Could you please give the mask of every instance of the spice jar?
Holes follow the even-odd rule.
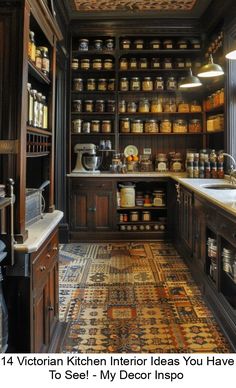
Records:
[[[152,58],[151,61],[151,68],[154,69],[160,69],[161,67],[161,62],[160,58]]]
[[[109,38],[105,40],[105,46],[107,50],[113,50],[115,46],[114,39]]]
[[[85,133],[90,133],[91,123],[89,122],[85,122],[85,120],[82,124],[82,132]]]
[[[110,91],[114,91],[115,89],[115,79],[109,79],[108,81],[107,90]]]
[[[97,70],[101,70],[102,68],[102,60],[100,58],[96,58],[92,60],[92,69]]]
[[[199,178],[199,162],[195,161],[193,163],[193,178]]]
[[[157,154],[155,162],[155,171],[159,172],[163,172],[168,170],[168,159],[166,154],[158,153],[160,154]]]
[[[186,133],[187,131],[187,124],[186,120],[182,119],[176,119],[175,121],[174,119],[173,128],[173,133]]]
[[[169,99],[164,105],[164,112],[167,113],[175,113],[177,111],[177,107],[176,104],[175,99]]]
[[[167,39],[163,41],[163,48],[166,49],[173,49],[173,41],[171,39]]]
[[[176,153],[176,156],[171,159],[170,164],[170,170],[173,172],[180,172],[184,170],[183,160],[181,156],[182,155],[178,156]]]
[[[136,39],[133,44],[134,44],[134,49],[143,49],[144,47],[144,43],[143,39]]]
[[[132,77],[130,83],[130,90],[133,91],[140,91],[141,89],[141,85],[139,77]]]
[[[153,49],[161,49],[161,40],[157,39],[153,39],[155,40],[151,40],[150,43],[150,48]]]
[[[175,77],[168,77],[167,82],[167,90],[176,90],[177,88],[177,81]]]
[[[92,120],[91,123],[91,133],[99,133],[100,131],[100,121],[98,120]]]
[[[162,100],[160,99],[156,99],[158,100],[152,100],[151,103],[151,113],[161,113],[162,111]]]
[[[152,91],[153,89],[153,82],[151,78],[152,77],[144,77],[143,81],[142,82],[142,90],[145,91]]]
[[[131,222],[135,222],[139,221],[139,213],[136,211],[131,211],[130,214],[130,220]]]
[[[89,112],[89,113],[93,112],[93,100],[85,100],[84,103],[84,110],[85,112]]]
[[[188,41],[184,39],[182,39],[178,41],[177,44],[177,48],[180,49],[187,49],[188,47]]]
[[[192,39],[191,41],[191,45],[192,49],[201,49],[201,43],[199,39]]]
[[[128,59],[126,58],[121,58],[120,61],[120,70],[127,70],[128,68]]]
[[[142,133],[143,131],[143,124],[142,120],[136,119],[134,120],[132,120],[131,123],[131,132],[134,133]]]
[[[120,119],[120,132],[123,133],[129,133],[130,131],[130,119],[128,118],[124,118]]]
[[[110,113],[114,113],[115,111],[115,100],[108,100],[107,103],[107,112]]]
[[[30,31],[29,34],[29,38],[28,51],[28,55],[29,59],[33,62],[35,62],[36,48],[34,36],[35,35],[33,31]]]
[[[136,102],[133,101],[129,101],[131,102],[128,102],[127,107],[127,112],[129,113],[133,113],[137,112],[137,106]]]
[[[172,122],[168,119],[163,119],[160,124],[160,132],[163,133],[171,133],[172,129]]]
[[[97,90],[100,91],[106,91],[107,89],[107,80],[105,79],[98,79]]]
[[[37,48],[41,51],[42,55],[42,66],[41,71],[47,76],[49,76],[50,64],[48,51],[48,47],[41,46]]]
[[[165,199],[165,194],[164,190],[154,190],[153,193],[153,206],[162,207],[162,206],[166,206]]]
[[[147,58],[140,58],[139,63],[139,68],[142,69],[147,69],[148,67],[148,62]]]
[[[189,178],[193,178],[193,161],[188,161],[187,164],[187,177]]]
[[[190,106],[190,112],[195,113],[201,112],[202,110],[202,108],[200,104],[198,103],[196,102],[198,101],[193,101]]]
[[[148,113],[150,110],[150,105],[148,100],[147,99],[143,99],[139,101],[139,110],[138,108],[139,113]]]
[[[151,221],[151,212],[149,211],[142,211],[142,221],[147,222]]]
[[[82,120],[80,119],[75,119],[74,121],[73,119],[72,125],[72,129],[73,133],[79,133],[81,132],[82,124]]]
[[[41,51],[37,48],[36,50],[35,59],[35,65],[38,69],[42,70],[42,55]]]
[[[202,128],[201,121],[200,119],[191,119],[189,122],[189,132],[192,133],[197,133],[202,132]]]
[[[175,64],[175,68],[180,69],[186,68],[185,67],[185,60],[182,58],[176,58]]]
[[[73,90],[76,91],[83,91],[83,79],[81,78],[74,78],[73,81]]]
[[[72,103],[72,112],[81,112],[82,110],[82,100],[73,100]]]
[[[90,59],[86,58],[82,58],[84,59],[81,59],[80,63],[80,67],[82,70],[86,70],[90,69]]]
[[[95,91],[96,89],[96,83],[95,79],[91,78],[87,79],[87,91]]]
[[[105,70],[111,70],[113,67],[113,60],[109,58],[107,58],[104,60],[103,67]]]
[[[140,158],[140,168],[141,172],[149,172],[153,171],[152,160],[150,160],[149,156],[145,155],[141,155]]]
[[[162,64],[164,70],[165,69],[172,69],[173,65],[172,63],[172,59],[170,58],[165,58]]]
[[[127,78],[124,77],[120,79],[120,91],[129,91],[129,82]]]
[[[122,39],[121,44],[121,49],[130,49],[131,45],[131,41],[128,39]]]
[[[192,66],[192,62],[190,58],[186,58],[185,61],[185,67],[187,68],[191,68]]]
[[[178,108],[178,112],[183,113],[188,113],[189,111],[189,104],[184,102],[185,101],[181,101],[180,103],[179,101]]]
[[[79,50],[82,51],[88,51],[89,41],[88,39],[83,38],[79,40]]]
[[[103,48],[103,41],[100,39],[96,39],[95,41],[94,39],[93,45],[95,50],[102,50]]]
[[[137,69],[138,65],[137,60],[136,58],[131,58],[129,64],[129,68],[132,69]]]
[[[164,81],[162,77],[156,77],[154,83],[154,88],[155,92],[157,90],[164,90]]]
[[[126,111],[126,101],[125,100],[121,100],[120,102],[119,100],[119,113],[125,113]]]
[[[95,112],[101,113],[105,112],[105,101],[103,100],[96,100],[95,105]]]
[[[111,120],[104,120],[102,121],[101,132],[104,133],[110,133],[112,129],[112,125]]]
[[[72,60],[71,67],[72,70],[78,70],[79,66],[79,60],[77,58],[73,58]]]
[[[158,133],[159,130],[157,121],[153,119],[148,119],[150,120],[146,120],[144,128],[144,132],[147,133]]]
[[[143,193],[141,192],[136,192],[136,196],[135,200],[136,206],[141,206],[139,207],[143,206],[144,200]]]

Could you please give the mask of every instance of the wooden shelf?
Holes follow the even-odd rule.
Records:
[[[72,70],[73,75],[74,74],[80,74],[78,73],[86,74],[91,73],[95,74],[108,73],[112,73],[110,72],[114,73],[115,72],[115,68],[108,70],[104,69],[98,70],[93,69],[83,70],[84,69]]]
[[[208,114],[219,113],[223,113],[224,111],[224,104],[220,105],[209,110],[207,110],[204,112]]]
[[[27,152],[26,156],[28,157],[26,158],[30,158],[43,157],[47,156],[51,153],[49,152],[34,152],[30,153],[32,152]]]
[[[162,221],[128,221],[126,222],[117,222],[117,225],[159,225],[163,224],[165,225],[167,224],[160,222]]]
[[[82,57],[80,56],[86,57],[88,54],[88,56],[93,55],[100,56],[98,55],[107,56],[109,55],[114,56],[115,54],[115,50],[101,49],[103,50],[92,49],[90,49],[85,51],[81,50],[72,50],[72,52],[73,58],[78,57]]]
[[[78,94],[82,95],[95,94],[100,95],[102,94],[107,95],[114,94],[117,92],[115,91],[97,91],[99,90],[91,91],[86,91],[88,90],[80,91],[76,91],[72,90],[71,93],[74,94],[78,95]]]
[[[117,210],[120,211],[138,210],[167,210],[167,207],[165,206],[160,207],[162,206],[135,206],[133,207],[117,207]],[[156,224],[158,222],[157,220]],[[127,222],[123,223],[126,224],[126,223]],[[125,173],[124,176],[125,178]],[[134,221],[133,223],[135,223]]]
[[[71,132],[71,135],[77,135],[81,136],[79,135],[88,136],[114,136],[115,134],[114,132],[106,133],[100,133],[102,132],[94,133],[81,133],[83,132],[79,133],[75,133]]]
[[[189,71],[189,68],[174,68],[170,69],[156,68],[148,68],[146,69],[126,69],[128,70],[119,69],[119,72],[122,73],[144,73],[148,72],[148,73],[152,72],[156,73],[158,72],[163,73],[161,72],[168,73],[174,73],[172,72],[180,73],[185,72],[185,73]]]
[[[87,115],[92,116],[96,116],[100,115],[98,116],[103,115],[113,116],[117,113],[113,112],[114,113],[108,112],[71,112],[72,115],[74,115],[89,116]]]
[[[163,54],[177,54],[181,55],[186,54],[196,54],[201,55],[202,51],[201,49],[129,49],[123,50],[125,49],[120,49],[120,55],[135,54],[152,54],[158,55]]]
[[[28,68],[29,74],[35,78],[40,82],[44,84],[50,85],[51,82],[49,78],[39,69],[38,69],[32,61],[28,60]]]
[[[172,133],[174,132],[168,133],[159,133],[161,132],[153,133],[143,133],[145,132],[139,133],[133,133],[131,132],[127,133],[123,133],[119,132],[119,135],[124,136],[195,136],[204,135],[208,134],[206,132],[192,133],[188,132],[184,133]]]
[[[118,113],[118,115],[123,117],[130,116],[162,116],[177,115],[175,116],[182,115],[190,115],[188,116],[202,115],[203,112],[167,112],[159,112],[155,113],[153,112],[143,113],[139,112],[129,113],[125,112],[127,113]]]
[[[188,94],[192,93],[192,90],[182,90],[178,89],[174,90],[162,90],[158,89],[160,90],[144,91],[130,91],[132,90],[126,91],[118,91],[118,95],[140,95],[144,94],[150,95],[173,94],[171,95],[176,94],[174,95],[183,94]],[[202,89],[201,91],[199,87],[198,91],[195,90],[194,93],[202,93]]]
[[[48,136],[52,136],[52,132],[39,128],[31,127],[32,126],[27,126],[27,132],[29,132],[42,135]]]

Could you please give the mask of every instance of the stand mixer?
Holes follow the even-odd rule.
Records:
[[[87,144],[76,144],[74,148],[74,152],[77,153],[77,158],[75,167],[73,171],[71,172],[78,173],[101,173],[98,169],[101,163],[101,157],[97,156],[96,153],[96,145],[89,143]]]

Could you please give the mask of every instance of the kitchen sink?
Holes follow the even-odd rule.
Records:
[[[221,190],[234,190],[236,189],[236,185],[228,184],[205,184],[207,185],[202,185],[202,187],[206,189]]]

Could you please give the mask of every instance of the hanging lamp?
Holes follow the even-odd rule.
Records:
[[[181,81],[180,85],[179,86],[181,89],[186,88],[191,88],[200,87],[202,84],[198,77],[194,76],[192,73],[191,67],[189,70],[189,75]]]
[[[207,78],[215,77],[220,76],[224,74],[224,72],[221,66],[217,64],[214,63],[213,60],[212,54],[209,55],[209,60],[208,64],[205,65],[200,68],[198,75],[198,77]]]
[[[236,60],[236,48],[234,48],[234,49],[230,51],[230,52],[225,55],[226,58],[232,60]]]

